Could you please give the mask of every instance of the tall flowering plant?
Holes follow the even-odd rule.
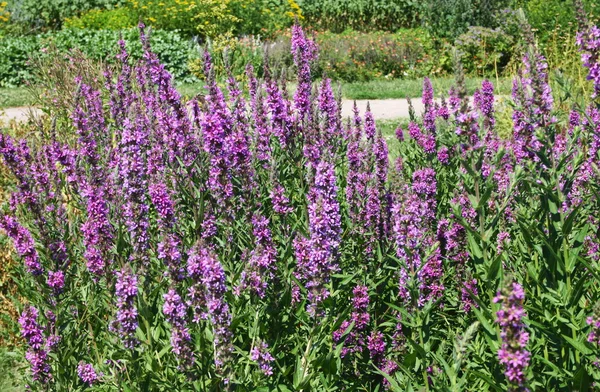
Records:
[[[493,83],[484,81],[472,100],[467,99],[461,73],[447,100],[438,100],[429,80],[423,82],[424,113],[412,112],[409,127],[396,129],[397,148],[391,148],[370,110],[362,113],[356,108],[347,123],[341,116],[341,101],[328,78],[313,84],[313,64],[319,49],[301,26],[293,26],[291,49],[299,87],[291,96],[267,63],[260,81],[248,66],[246,89],[231,74],[224,86],[215,77],[210,52],[204,51],[205,93],[185,101],[176,89],[173,79],[149,46],[146,30],[139,26],[144,57],[133,62],[123,41],[116,44],[118,67],[106,70],[101,88],[89,86],[79,77],[69,117],[51,129],[37,129],[49,138],[19,140],[3,130],[0,134],[1,163],[10,171],[10,198],[0,206],[0,233],[11,240],[18,265],[12,274],[26,303],[17,303],[29,387],[33,390],[278,390],[590,390],[599,382],[596,305],[600,298],[597,180],[599,113],[595,104],[563,114],[555,105],[546,64],[525,24],[529,45],[524,69],[515,80],[511,129],[498,120]],[[580,35],[585,67],[594,72],[593,31]]]

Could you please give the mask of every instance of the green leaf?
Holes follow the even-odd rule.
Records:
[[[574,348],[581,353],[585,355],[590,355],[594,352],[588,348],[584,343],[565,335],[561,336]]]

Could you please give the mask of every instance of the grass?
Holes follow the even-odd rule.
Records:
[[[343,98],[353,100],[370,99],[368,100],[381,99],[392,99],[421,97],[423,83],[422,79],[409,80],[399,79],[393,79],[389,80],[378,80],[366,82],[342,83],[342,90]],[[448,77],[446,78],[435,78],[431,79],[432,85],[437,96],[448,95],[448,91],[455,82],[454,78]],[[510,78],[500,78],[497,80],[492,80],[497,94],[502,95],[509,95],[511,91],[512,81]],[[178,87],[179,92],[185,96],[191,97],[203,90],[204,83],[198,83],[194,84],[182,85]],[[482,78],[467,78],[465,80],[468,93],[473,94],[476,89],[481,87]],[[292,94],[295,89],[295,85],[290,84],[288,89]]]
[[[342,83],[343,98],[355,100],[363,99],[385,99],[404,98],[409,97],[413,98],[421,96],[422,86],[422,80],[405,80],[396,79],[392,80],[381,80],[366,82]],[[0,108],[4,108],[28,106],[32,106],[32,98],[30,93],[26,87],[20,87],[18,88],[0,88]],[[439,96],[446,95],[451,86],[455,83],[453,78],[435,78],[431,80],[435,91]],[[199,83],[179,85],[178,88],[179,92],[186,97],[192,97],[199,93],[204,91],[204,82]],[[506,95],[510,94],[511,82],[509,78],[501,78],[497,81],[492,81],[496,86],[497,93],[501,95]],[[466,78],[467,91],[471,94],[481,85],[482,78]],[[295,90],[295,86],[290,84],[289,91],[292,92]]]
[[[4,347],[0,347],[0,391],[5,392],[20,392],[25,390],[25,381],[23,377],[26,365],[23,361],[22,355],[16,352],[10,351]]]
[[[381,131],[385,139],[388,146],[388,150],[389,154],[390,164],[393,165],[396,159],[399,155],[399,146],[400,144],[396,136],[395,131],[399,125],[406,131],[409,122],[409,118],[398,118],[400,119],[384,120],[376,120],[376,125],[377,129]]]
[[[30,92],[27,87],[19,87],[17,88],[0,88],[0,108],[18,107],[27,106],[31,106],[32,98]]]
[[[388,99],[409,98],[421,97],[423,84],[422,80],[411,80],[396,79],[392,80],[379,80],[367,82],[347,83],[343,84],[342,87],[344,98],[351,99]],[[432,85],[437,96],[448,95],[449,90],[456,81],[452,78],[431,78]],[[511,93],[512,81],[508,78],[500,78],[497,80],[491,80],[495,87],[496,94],[501,95],[507,95]],[[467,78],[465,80],[468,93],[473,94],[476,89],[481,87],[482,78]]]

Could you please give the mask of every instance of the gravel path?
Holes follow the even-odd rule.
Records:
[[[42,113],[39,109],[31,107],[16,107],[10,108],[0,109],[0,121],[3,123],[8,123],[13,120],[17,122],[25,122],[31,115],[38,116]]]
[[[368,103],[375,119],[381,120],[401,118],[405,118],[409,116],[408,109],[409,107],[406,99],[385,99],[381,100],[355,100],[362,116],[364,114]],[[41,115],[41,110],[29,107],[16,107],[14,108],[7,108],[0,111],[0,121],[7,122],[14,120],[18,122],[25,122],[30,115]],[[354,100],[342,100],[342,114],[344,118],[348,117],[352,117]],[[412,101],[416,114],[419,115],[423,112],[424,108],[421,98],[414,98]]]

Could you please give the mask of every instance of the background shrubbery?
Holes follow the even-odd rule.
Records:
[[[51,46],[55,47],[67,57],[70,50],[75,49],[79,50],[92,59],[100,61],[110,61],[117,49],[116,42],[121,36],[125,39],[131,54],[135,58],[139,58],[142,54],[140,41],[132,38],[137,35],[137,28],[116,31],[112,30],[98,30],[64,29],[54,33],[49,33],[32,36],[17,37],[7,36],[0,38],[0,86],[16,86],[34,79],[34,71],[30,65],[29,56],[45,56],[44,50]],[[158,56],[170,72],[184,82],[188,82],[196,80],[188,69],[188,62],[198,56],[198,51],[192,46],[190,41],[184,38],[177,31],[167,31],[155,30],[150,38]]]
[[[60,49],[78,48],[92,59],[104,60],[114,52],[113,38],[119,34],[129,37],[140,20],[155,29],[156,49],[160,58],[182,83],[192,82],[202,75],[197,61],[199,52],[208,46],[217,60],[216,73],[224,75],[224,62],[219,66],[219,58],[228,57],[234,74],[247,63],[254,64],[257,70],[264,63],[263,50],[267,49],[277,73],[291,66],[286,30],[296,18],[314,33],[323,49],[315,67],[316,76],[328,75],[341,81],[352,82],[444,75],[451,71],[454,52],[458,53],[467,74],[479,77],[498,77],[512,74],[520,63],[522,53],[519,26],[515,23],[517,10],[521,8],[535,31],[541,48],[551,58],[549,51],[563,52],[573,36],[576,22],[569,0],[398,0],[350,0],[113,0],[75,1],[53,0],[23,0],[9,3],[4,11],[0,4],[0,36],[3,56],[0,60],[0,86],[16,86],[33,79],[26,61],[51,41]],[[596,21],[595,12],[600,6],[600,0],[586,0],[584,4],[592,21]],[[560,62],[550,62],[554,66],[560,66]],[[138,49],[133,49],[134,56],[139,54]]]

